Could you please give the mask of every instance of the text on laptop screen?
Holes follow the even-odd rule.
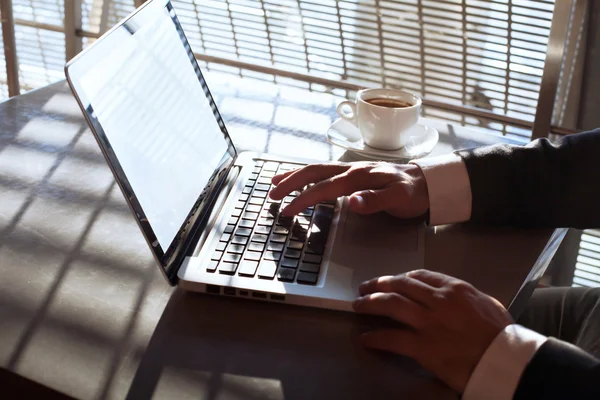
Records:
[[[122,26],[111,35],[120,35],[119,46],[80,78],[80,84],[132,188],[161,247],[166,251],[207,183],[227,154],[228,144],[206,96],[169,14],[165,12],[151,23],[145,23],[136,30],[131,26]]]

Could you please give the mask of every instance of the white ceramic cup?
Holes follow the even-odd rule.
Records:
[[[406,91],[394,89],[381,89],[367,89],[357,92],[356,102],[344,101],[338,105],[337,112],[339,116],[357,126],[364,141],[368,146],[385,150],[396,150],[402,148],[411,138],[406,134],[417,122],[420,114],[421,100],[418,96]],[[411,105],[407,107],[399,107],[395,108],[375,105],[367,102],[367,100],[381,98],[401,101]]]

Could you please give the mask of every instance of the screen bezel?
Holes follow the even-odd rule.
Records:
[[[169,0],[150,0],[118,24],[68,63],[65,67],[65,73],[69,84],[112,172],[161,270],[171,285],[177,284],[177,272],[183,261],[193,250],[200,234],[206,226],[211,211],[220,190],[237,156],[237,152],[227,130],[181,26],[172,5]],[[154,232],[118,159],[111,146],[107,136],[81,86],[80,78],[102,59],[119,45],[117,35],[110,35],[118,29],[125,29],[133,34],[146,23],[154,21],[164,13],[169,17],[178,33],[183,46],[210,105],[219,127],[227,143],[227,150],[219,165],[200,194],[169,246],[166,250],[160,245]]]

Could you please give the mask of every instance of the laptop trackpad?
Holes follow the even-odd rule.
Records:
[[[422,239],[424,231],[422,224],[411,221],[404,221],[385,213],[365,216],[348,212],[345,219],[339,228],[331,258],[332,261],[340,265],[353,270],[353,287],[363,281],[377,276],[398,274],[412,270],[422,268],[424,264],[423,243],[418,243]]]

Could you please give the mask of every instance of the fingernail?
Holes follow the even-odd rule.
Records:
[[[360,207],[362,207],[363,206],[365,202],[363,197],[360,195],[357,195],[353,196],[356,202],[356,205]]]
[[[364,297],[359,297],[353,301],[352,305],[355,310],[360,304],[361,304],[364,299]]]

